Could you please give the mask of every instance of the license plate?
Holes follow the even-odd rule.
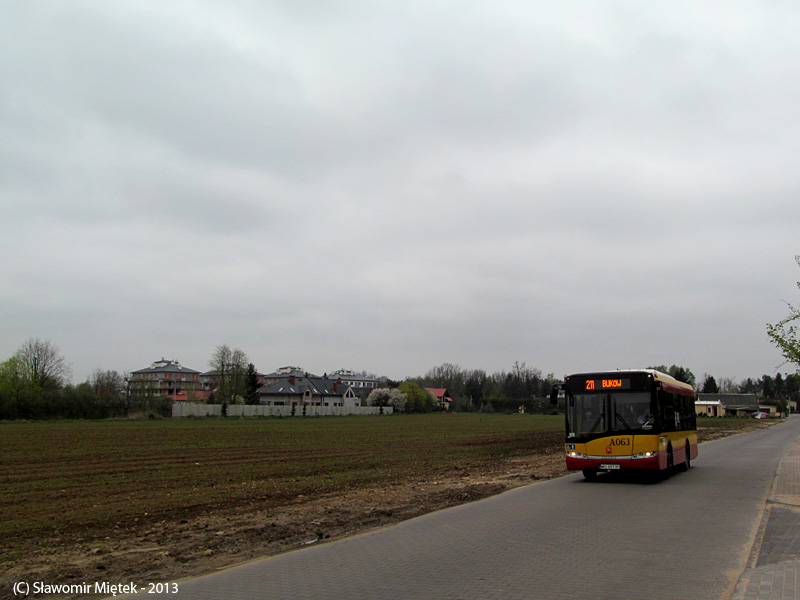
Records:
[[[600,464],[599,467],[602,470],[618,470],[620,469],[620,465],[618,464]]]

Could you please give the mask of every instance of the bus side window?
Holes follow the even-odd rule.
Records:
[[[658,394],[661,417],[660,422],[661,420],[662,431],[676,431],[676,419],[675,412],[677,407],[675,406],[673,394],[664,391],[659,389],[657,393]]]
[[[682,396],[684,416],[684,429],[689,430],[696,430],[696,414],[694,404],[694,398],[690,396]]]

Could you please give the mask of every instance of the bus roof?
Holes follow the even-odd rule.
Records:
[[[634,369],[620,370],[575,373],[567,377],[581,376],[579,377],[615,374],[634,373],[647,373],[653,376],[654,380],[660,382],[663,389],[679,394],[695,396],[694,388],[689,384],[682,382],[667,374],[653,369]]]

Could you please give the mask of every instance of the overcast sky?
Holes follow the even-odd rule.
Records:
[[[491,371],[509,370],[515,361],[552,373],[678,364],[702,374],[740,379],[774,373],[783,358],[768,342],[764,326],[789,314],[785,302],[798,303],[800,200],[800,4],[794,2],[470,1],[244,0],[17,2],[4,2],[0,18],[0,358],[5,361],[29,337],[48,339],[62,351],[79,384],[96,368],[131,372],[165,356],[202,371],[219,343],[241,348],[261,372],[296,364],[318,374],[345,367],[397,378],[419,375],[444,362]]]

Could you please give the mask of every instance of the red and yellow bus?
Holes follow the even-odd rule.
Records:
[[[592,479],[600,472],[632,469],[671,472],[676,465],[687,471],[698,454],[694,388],[664,373],[650,369],[573,374],[565,378],[564,391],[566,426],[566,465],[569,470],[581,470],[587,479]]]

